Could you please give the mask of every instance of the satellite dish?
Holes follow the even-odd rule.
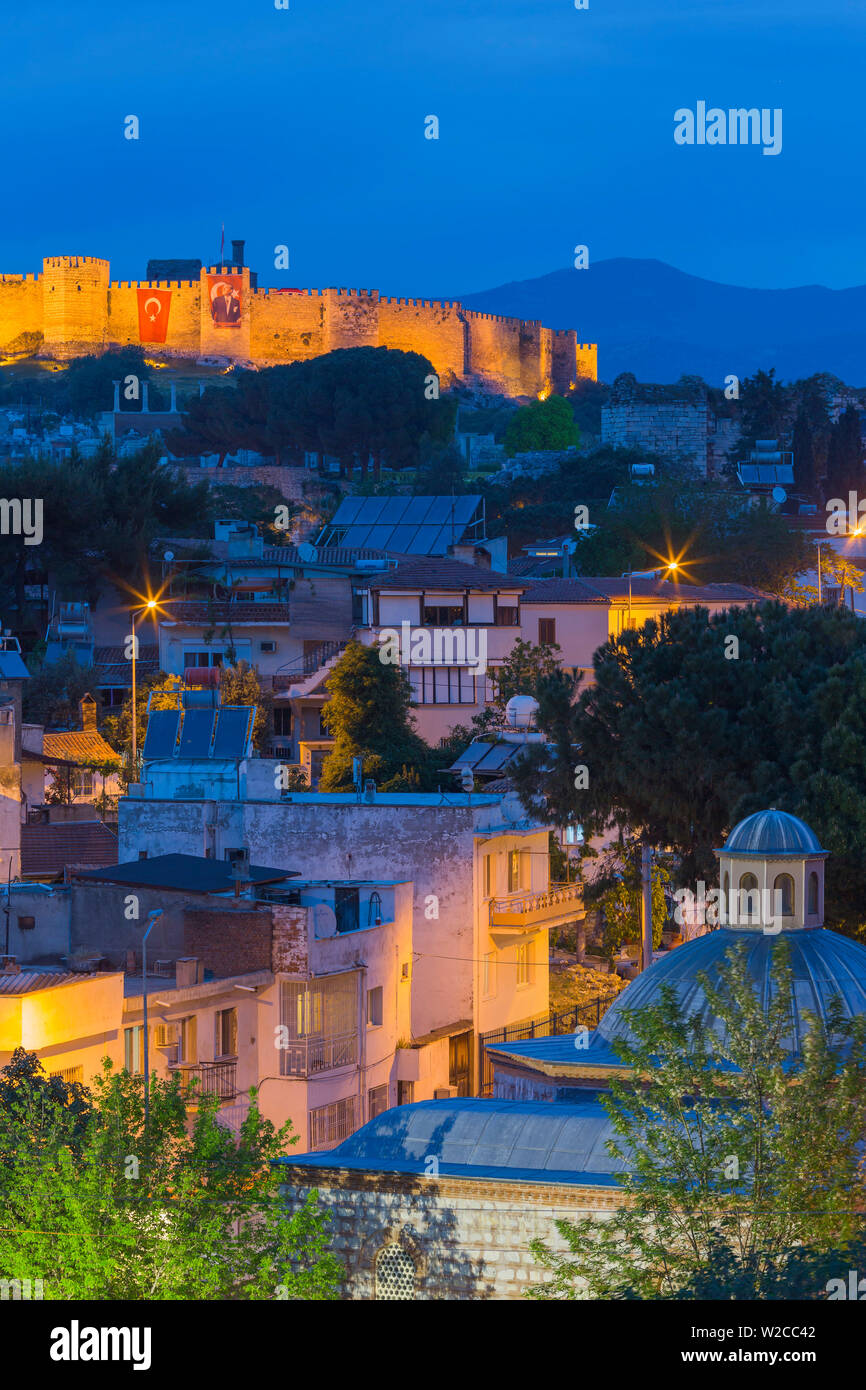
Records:
[[[772,490],[772,499],[778,503],[784,502],[787,498],[787,493],[785,488],[777,485]]]
[[[299,557],[302,561],[309,562],[315,561],[318,556],[317,548],[307,542],[300,542],[297,546],[297,550]]]
[[[337,922],[336,915],[332,908],[326,904],[316,904],[313,909],[314,921],[314,933],[316,940],[335,936],[337,932]]]

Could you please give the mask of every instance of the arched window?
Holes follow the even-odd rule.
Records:
[[[737,913],[732,915],[731,925],[738,925],[749,924],[760,920],[760,894],[758,881],[755,875],[751,873],[747,873],[741,876],[739,886],[739,900]],[[736,921],[732,920],[735,915]]]
[[[819,912],[819,884],[817,872],[812,871],[809,876],[808,884],[807,911],[809,916],[817,916]]]
[[[794,880],[790,874],[781,874],[776,876],[774,884],[773,914],[781,910],[782,916],[794,916]]]
[[[413,1300],[415,1296],[416,1268],[412,1258],[402,1246],[392,1243],[382,1247],[376,1256],[375,1271],[375,1300]]]

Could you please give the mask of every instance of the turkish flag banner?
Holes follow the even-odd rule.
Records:
[[[138,302],[139,336],[140,342],[164,343],[166,339],[172,292],[172,290],[137,287]]]

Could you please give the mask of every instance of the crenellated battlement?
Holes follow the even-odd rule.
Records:
[[[389,296],[376,289],[339,286],[286,290],[249,287],[249,270],[229,263],[207,266],[195,280],[110,281],[110,262],[94,256],[45,257],[41,274],[0,274],[0,352],[23,338],[42,343],[41,352],[47,357],[66,357],[155,342],[143,318],[142,295],[147,290],[171,296],[163,306],[157,350],[176,357],[218,356],[263,367],[313,358],[338,348],[381,346],[421,354],[445,383],[467,379],[509,396],[536,397],[551,390],[565,390],[580,377],[596,379],[597,345],[578,342],[575,330],[548,329],[539,321],[469,310],[459,301]],[[214,322],[204,283],[206,275],[242,275],[242,316],[235,329]]]
[[[43,265],[44,269],[70,270],[91,267],[108,270],[110,265],[109,261],[94,257],[84,256],[61,256],[44,258]]]

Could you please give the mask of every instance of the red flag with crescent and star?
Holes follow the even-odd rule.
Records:
[[[164,343],[166,339],[172,292],[166,289],[155,289],[147,287],[137,287],[138,302],[139,336],[140,342]]]

